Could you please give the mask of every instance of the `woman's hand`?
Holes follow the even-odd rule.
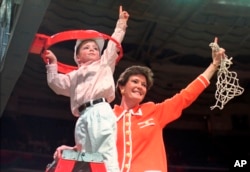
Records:
[[[225,56],[225,49],[221,48],[217,49],[212,49],[212,60],[213,60],[212,64],[218,67],[220,64],[222,58],[225,58],[226,54]],[[214,42],[215,45],[218,45],[218,39],[219,38],[215,37]]]

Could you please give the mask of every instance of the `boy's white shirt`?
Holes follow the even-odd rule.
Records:
[[[70,97],[71,110],[74,116],[79,116],[78,107],[84,103],[89,101],[95,99],[103,97],[109,102],[113,101],[115,97],[115,85],[113,77],[114,69],[115,71],[116,60],[118,56],[116,44],[112,41],[109,41],[107,47],[99,60],[87,65],[83,65],[79,68],[67,74],[62,74],[58,73],[57,68],[57,64],[50,64],[46,66],[47,70],[47,81],[50,88],[57,94],[66,96]],[[112,36],[115,40],[121,43],[124,37],[127,25],[123,20],[119,19],[117,22],[116,27]]]

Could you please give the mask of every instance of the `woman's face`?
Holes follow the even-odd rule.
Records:
[[[98,46],[96,42],[92,40],[89,40],[85,42],[80,45],[79,51],[77,55],[78,64],[85,63],[91,61],[95,61],[100,59],[99,47]]]
[[[147,92],[147,84],[146,79],[144,75],[138,74],[139,75],[134,75],[130,76],[125,86],[120,86],[120,88],[122,91],[123,92],[122,97],[125,98],[126,101],[133,101],[135,103],[140,103],[144,98]]]

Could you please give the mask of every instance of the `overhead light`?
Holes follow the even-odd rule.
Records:
[[[217,4],[227,5],[240,6],[250,7],[250,1],[248,0],[214,0],[213,2]]]

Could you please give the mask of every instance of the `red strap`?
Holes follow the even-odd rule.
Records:
[[[41,54],[42,54],[42,52],[46,50],[53,45],[63,41],[81,39],[101,38],[105,39],[104,40],[108,39],[114,42],[119,50],[119,55],[116,61],[117,62],[122,58],[123,54],[123,50],[121,44],[118,42],[113,38],[108,35],[98,32],[91,32],[84,30],[73,30],[69,31],[66,31],[55,34],[49,37],[49,36],[42,34],[36,34],[34,40],[30,49],[30,53]],[[58,66],[58,71],[62,73],[67,73],[73,70],[77,69],[77,67],[57,62]],[[47,63],[47,59],[43,58],[44,62]]]
[[[96,163],[92,162],[90,163],[89,163],[91,170],[91,172],[106,172],[106,168],[104,164],[105,163]]]

